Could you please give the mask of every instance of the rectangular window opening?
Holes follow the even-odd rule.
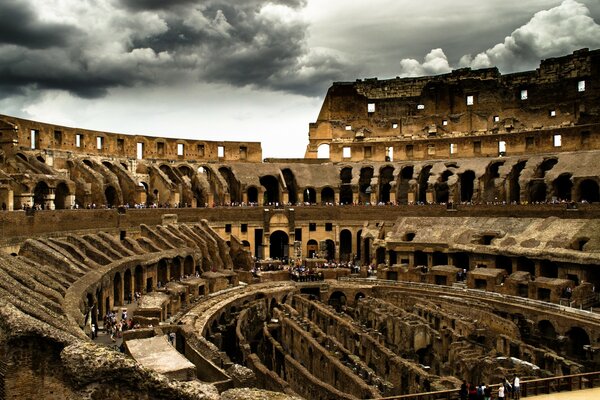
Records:
[[[137,159],[143,159],[143,149],[144,145],[143,142],[138,142],[136,146],[136,155]]]
[[[200,157],[204,157],[205,155],[205,146],[204,144],[200,144],[198,145],[197,146],[197,150],[198,154]]]
[[[528,98],[528,90],[524,89],[520,91],[520,99],[523,100],[527,100]]]
[[[558,134],[557,134],[553,136],[553,143],[554,147],[561,147],[562,145],[562,136]]]
[[[498,146],[498,151],[500,156],[502,156],[506,154],[506,141],[499,141]]]
[[[325,226],[325,230],[328,231],[332,231],[333,229],[333,224],[331,223],[326,223]]]
[[[414,147],[413,145],[407,145],[406,148],[406,153],[407,157],[413,157]]]
[[[32,130],[30,131],[31,139],[31,149],[37,149],[39,146],[38,142],[39,138],[39,131],[37,130]]]
[[[435,155],[435,145],[433,144],[429,144],[427,147],[427,154],[430,155]]]
[[[473,150],[474,154],[481,154],[481,142],[479,141],[474,141],[473,144]]]
[[[316,223],[309,223],[309,231],[316,231]]]
[[[218,156],[219,158],[223,158],[225,153],[224,146],[218,146]]]
[[[96,146],[97,150],[102,150],[103,148],[104,138],[101,136],[97,136],[96,141]]]
[[[554,110],[550,110],[549,112],[549,116],[552,117],[556,117],[556,111]]]
[[[77,148],[79,148],[83,146],[83,135],[81,134],[76,134],[75,139],[75,144]]]
[[[117,141],[117,151],[121,153],[125,152],[124,151],[124,139],[118,138]]]
[[[346,125],[345,128],[346,131],[350,131],[352,130],[352,126],[350,125]]]
[[[456,154],[458,149],[457,144],[451,143],[450,146],[450,154]]]
[[[163,142],[157,142],[157,152],[160,156],[164,155],[165,149],[165,143]]]
[[[372,148],[369,146],[365,147],[364,148],[364,158],[371,158],[372,156]]]
[[[54,139],[55,145],[62,145],[63,138],[62,131],[56,130],[54,132]]]
[[[533,149],[534,145],[534,137],[526,137],[525,140],[525,145],[526,149]]]
[[[467,106],[475,105],[474,104],[474,96],[472,95],[468,95],[466,98],[466,102]]]
[[[183,156],[184,154],[184,144],[182,143],[177,143],[177,156]]]
[[[351,158],[351,147],[343,147],[343,151],[342,152],[343,158]]]
[[[391,162],[395,161],[394,160],[394,148],[390,146],[386,148],[386,161]]]
[[[367,110],[368,108],[368,113],[374,113],[375,111],[375,103],[368,103]]]
[[[423,110],[425,109],[425,105],[423,104],[418,104],[417,106],[417,110]]]
[[[225,227],[225,232],[227,233],[231,233],[232,229],[232,224],[226,224]]]
[[[241,226],[241,231],[242,233],[246,233],[248,229],[248,224],[244,223],[242,223]]]
[[[448,125],[448,121],[447,120],[443,120],[442,123],[443,126],[447,126]]]
[[[392,129],[397,129],[398,127],[398,123],[393,123],[392,125]]]
[[[578,91],[580,92],[584,92],[586,88],[586,84],[585,80],[583,80],[578,82]]]
[[[302,228],[295,228],[294,233],[295,231],[295,241],[302,241]]]
[[[246,160],[247,158],[247,152],[248,154],[247,147],[245,146],[240,146],[240,151],[239,149],[240,155],[240,159],[242,160]]]
[[[497,123],[498,122],[500,121],[500,117],[496,115],[496,116],[493,117],[493,121]]]

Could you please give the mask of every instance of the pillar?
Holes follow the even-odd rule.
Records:
[[[270,244],[269,246],[270,240],[270,233],[264,233],[263,244],[263,258],[265,259],[270,258]]]
[[[282,191],[282,199],[281,203],[285,205],[286,204],[289,202],[289,193],[286,189],[285,191]]]
[[[396,201],[396,195],[395,191],[390,191],[390,201],[393,205]]]
[[[407,195],[407,200],[408,204],[414,204],[415,202],[416,197],[414,192],[408,192]]]

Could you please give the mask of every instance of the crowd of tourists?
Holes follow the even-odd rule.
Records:
[[[483,383],[478,385],[464,381],[461,386],[459,392],[460,400],[506,400],[510,399],[519,400],[521,395],[520,378],[516,374],[510,382],[508,378],[506,378],[502,381],[495,390],[490,386]]]

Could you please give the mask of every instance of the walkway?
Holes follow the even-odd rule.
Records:
[[[589,389],[572,391],[568,391],[550,394],[541,395],[537,396],[529,396],[522,399],[548,400],[585,400],[600,399],[600,388],[592,388],[594,389]]]

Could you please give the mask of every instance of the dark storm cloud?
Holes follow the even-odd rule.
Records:
[[[164,84],[177,79],[182,80],[190,79],[227,84],[233,86],[250,86],[270,90],[280,90],[303,94],[313,94],[316,85],[322,93],[323,87],[344,68],[342,63],[322,54],[313,59],[306,43],[308,24],[299,18],[299,12],[306,4],[306,0],[252,0],[241,2],[233,0],[211,0],[202,2],[187,0],[117,0],[95,3],[72,3],[80,8],[67,20],[76,21],[80,26],[78,34],[73,27],[42,22],[25,0],[18,6],[14,0],[0,6],[0,13],[24,22],[15,35],[3,34],[0,42],[11,45],[0,46],[0,85],[38,89],[61,89],[82,97],[101,97],[111,88],[134,86],[138,84]],[[288,77],[290,84],[278,82],[279,77]],[[318,63],[324,63],[324,68],[320,71]],[[69,3],[55,2],[64,7]]]
[[[66,45],[70,36],[76,34],[77,30],[73,27],[68,25],[44,22],[40,21],[30,5],[21,1],[13,0],[3,0],[0,3],[0,44],[10,44],[39,49]]]

